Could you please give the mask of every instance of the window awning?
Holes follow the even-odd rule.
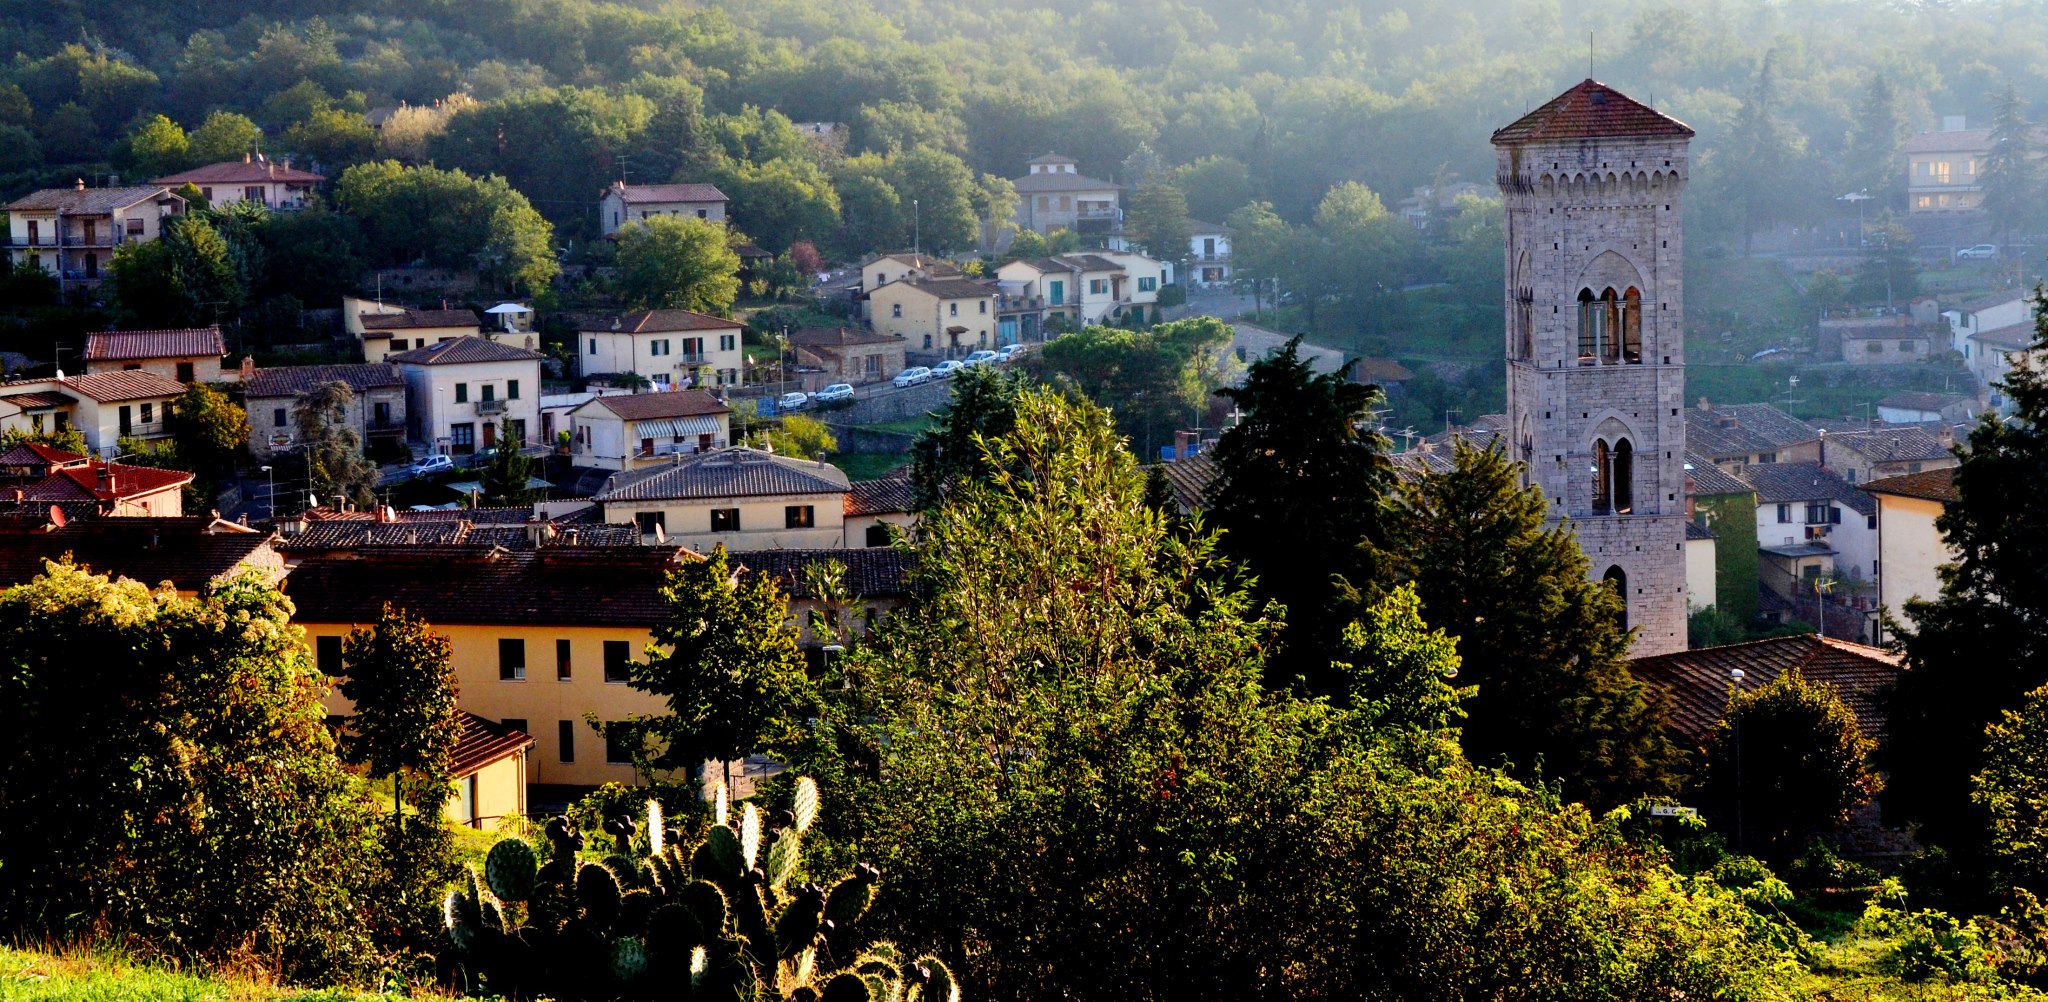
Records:
[[[716,434],[721,430],[717,418],[705,416],[695,416],[673,419],[645,419],[635,422],[636,437],[646,438],[670,436],[675,437],[688,437],[709,434]]]

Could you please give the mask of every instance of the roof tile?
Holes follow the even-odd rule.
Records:
[[[1695,132],[1690,127],[1645,105],[1598,81],[1586,79],[1510,125],[1494,132],[1492,140],[1496,145],[1603,137],[1691,137]]]
[[[601,503],[831,493],[846,493],[852,488],[844,473],[830,464],[793,459],[750,448],[736,447],[705,453],[671,464],[614,474],[594,499]]]
[[[430,365],[509,361],[537,361],[543,357],[540,353],[503,344],[479,336],[462,336],[404,352],[387,355],[385,361],[398,364]]]
[[[159,358],[203,357],[218,358],[226,353],[219,327],[100,332],[88,334],[83,357],[86,361],[154,359]]]
[[[1704,744],[1712,735],[1727,706],[1733,669],[1742,669],[1741,690],[1754,692],[1788,670],[1799,669],[1808,682],[1831,686],[1854,713],[1867,736],[1881,737],[1886,727],[1880,691],[1898,678],[1903,658],[1886,650],[1808,634],[1699,649],[1631,660],[1630,669],[1637,678],[1662,693],[1667,699],[1667,726],[1695,744]]]
[[[259,369],[245,384],[245,395],[252,399],[294,396],[330,382],[342,382],[358,393],[371,389],[401,387],[405,384],[403,378],[396,366],[386,363],[293,366]]]

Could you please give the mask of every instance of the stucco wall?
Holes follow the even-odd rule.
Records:
[[[1909,625],[1912,621],[1905,613],[1905,602],[1912,598],[1935,598],[1940,592],[1939,566],[1954,560],[1954,553],[1943,540],[1935,524],[1944,507],[1940,502],[1890,495],[1874,495],[1879,503],[1880,601],[1894,617]]]

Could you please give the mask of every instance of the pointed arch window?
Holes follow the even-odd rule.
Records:
[[[1632,474],[1633,452],[1632,443],[1624,438],[1619,441],[1613,449],[1611,462],[1613,479],[1610,492],[1613,500],[1613,509],[1616,514],[1628,514],[1632,512]]]
[[[1578,356],[1581,365],[1592,364],[1598,358],[1604,318],[1601,306],[1590,289],[1582,289],[1577,298],[1579,309],[1578,338]]]
[[[1515,328],[1518,357],[1525,360],[1534,359],[1533,330],[1534,294],[1533,289],[1521,288],[1516,291],[1515,314]]]
[[[1638,289],[1630,287],[1623,296],[1621,302],[1621,337],[1623,361],[1629,364],[1639,364],[1643,361],[1642,330],[1642,297]]]
[[[1606,441],[1595,441],[1593,459],[1590,471],[1593,477],[1591,507],[1595,515],[1610,515],[1613,500],[1611,494],[1613,457]]]
[[[1611,287],[1603,291],[1600,300],[1600,358],[1603,364],[1615,364],[1621,361],[1619,332],[1621,327],[1621,306],[1618,294]]]

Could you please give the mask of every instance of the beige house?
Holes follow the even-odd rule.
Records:
[[[851,549],[890,547],[897,536],[914,531],[917,521],[914,487],[911,478],[911,467],[907,465],[877,480],[852,482],[844,501],[844,548]]]
[[[1910,626],[1912,620],[1906,613],[1906,603],[1914,598],[1933,599],[1941,593],[1939,567],[1956,559],[1936,524],[1948,504],[1959,500],[1952,467],[1874,480],[1861,487],[1876,500],[1878,533],[1878,601],[1889,614]]]
[[[216,206],[239,201],[258,203],[273,209],[292,210],[303,208],[316,188],[327,179],[324,175],[292,168],[289,164],[269,161],[260,155],[245,154],[243,160],[215,163],[156,179],[152,183],[176,190],[187,184],[197,187],[209,204]]]
[[[249,451],[260,460],[296,448],[297,428],[294,411],[299,395],[325,384],[338,381],[347,384],[355,396],[348,408],[348,421],[358,432],[366,450],[380,443],[402,442],[407,430],[406,381],[396,364],[372,363],[281,367],[251,370],[244,380],[246,406],[250,428]]]
[[[607,523],[635,523],[647,542],[677,542],[703,552],[720,545],[733,552],[776,549],[827,549],[844,547],[845,498],[851,487],[843,472],[828,464],[787,458],[752,448],[736,447],[678,459],[674,462],[615,474],[593,498]]]
[[[727,219],[728,197],[713,184],[701,183],[635,185],[615,182],[601,195],[600,206],[601,233],[606,236],[614,235],[624,224],[661,216],[696,218],[723,224]]]
[[[453,783],[452,795],[444,807],[444,818],[450,823],[483,830],[496,830],[509,819],[522,819],[528,812],[527,792],[528,758],[537,741],[522,729],[462,711],[460,734],[450,759],[450,773]]]
[[[500,445],[500,424],[508,421],[513,446],[529,446],[539,428],[540,354],[477,337],[460,337],[386,357],[389,363],[397,365],[406,383],[406,415],[409,438],[427,445],[435,454],[464,455]]]
[[[624,395],[597,395],[568,413],[572,437],[571,454],[576,466],[625,471],[671,463],[678,457],[721,449],[729,445],[731,408],[699,389]]]
[[[0,430],[15,428],[31,431],[77,429],[95,455],[115,456],[120,438],[153,439],[169,436],[168,419],[187,385],[146,370],[126,370],[0,383]]]
[[[365,362],[382,363],[390,354],[406,351],[457,338],[485,336],[477,315],[466,309],[418,310],[351,297],[343,297],[344,329],[361,342]],[[534,346],[513,337],[512,346],[533,350]],[[494,332],[493,340],[500,340],[506,332]]]
[[[1079,175],[1075,159],[1050,152],[1029,162],[1027,175],[1011,180],[1018,197],[1015,219],[1020,229],[1029,229],[1044,234],[1063,228],[1080,233],[1108,233],[1121,224],[1121,188],[1115,183]]]
[[[876,332],[903,339],[908,351],[936,351],[955,357],[995,345],[997,287],[991,283],[960,279],[927,279],[889,282],[867,294],[869,313]]]
[[[81,179],[73,187],[40,190],[9,203],[11,258],[16,267],[39,267],[57,278],[62,292],[98,287],[116,249],[128,243],[153,241],[160,235],[164,219],[184,212],[185,200],[163,185],[89,189]]]
[[[805,328],[793,331],[788,336],[788,342],[798,366],[820,370],[819,386],[836,382],[859,384],[878,382],[890,378],[905,366],[905,343],[903,338],[886,334],[843,328]]]
[[[743,383],[742,323],[736,321],[687,310],[667,309],[615,314],[586,314],[571,318],[577,333],[579,368],[584,376],[627,372],[643,376],[658,387],[681,386],[690,387],[737,386]]]
[[[1685,564],[1689,612],[1714,607],[1718,590],[1717,539],[1713,532],[1696,521],[1688,520],[1686,524],[1686,541],[1684,545]]]
[[[893,281],[963,277],[960,268],[944,259],[910,253],[881,254],[861,266],[861,290],[865,293]]]
[[[220,329],[216,326],[207,328],[101,332],[88,334],[83,356],[87,373],[144,370],[182,383],[221,381],[223,377],[221,361],[225,351]]]

